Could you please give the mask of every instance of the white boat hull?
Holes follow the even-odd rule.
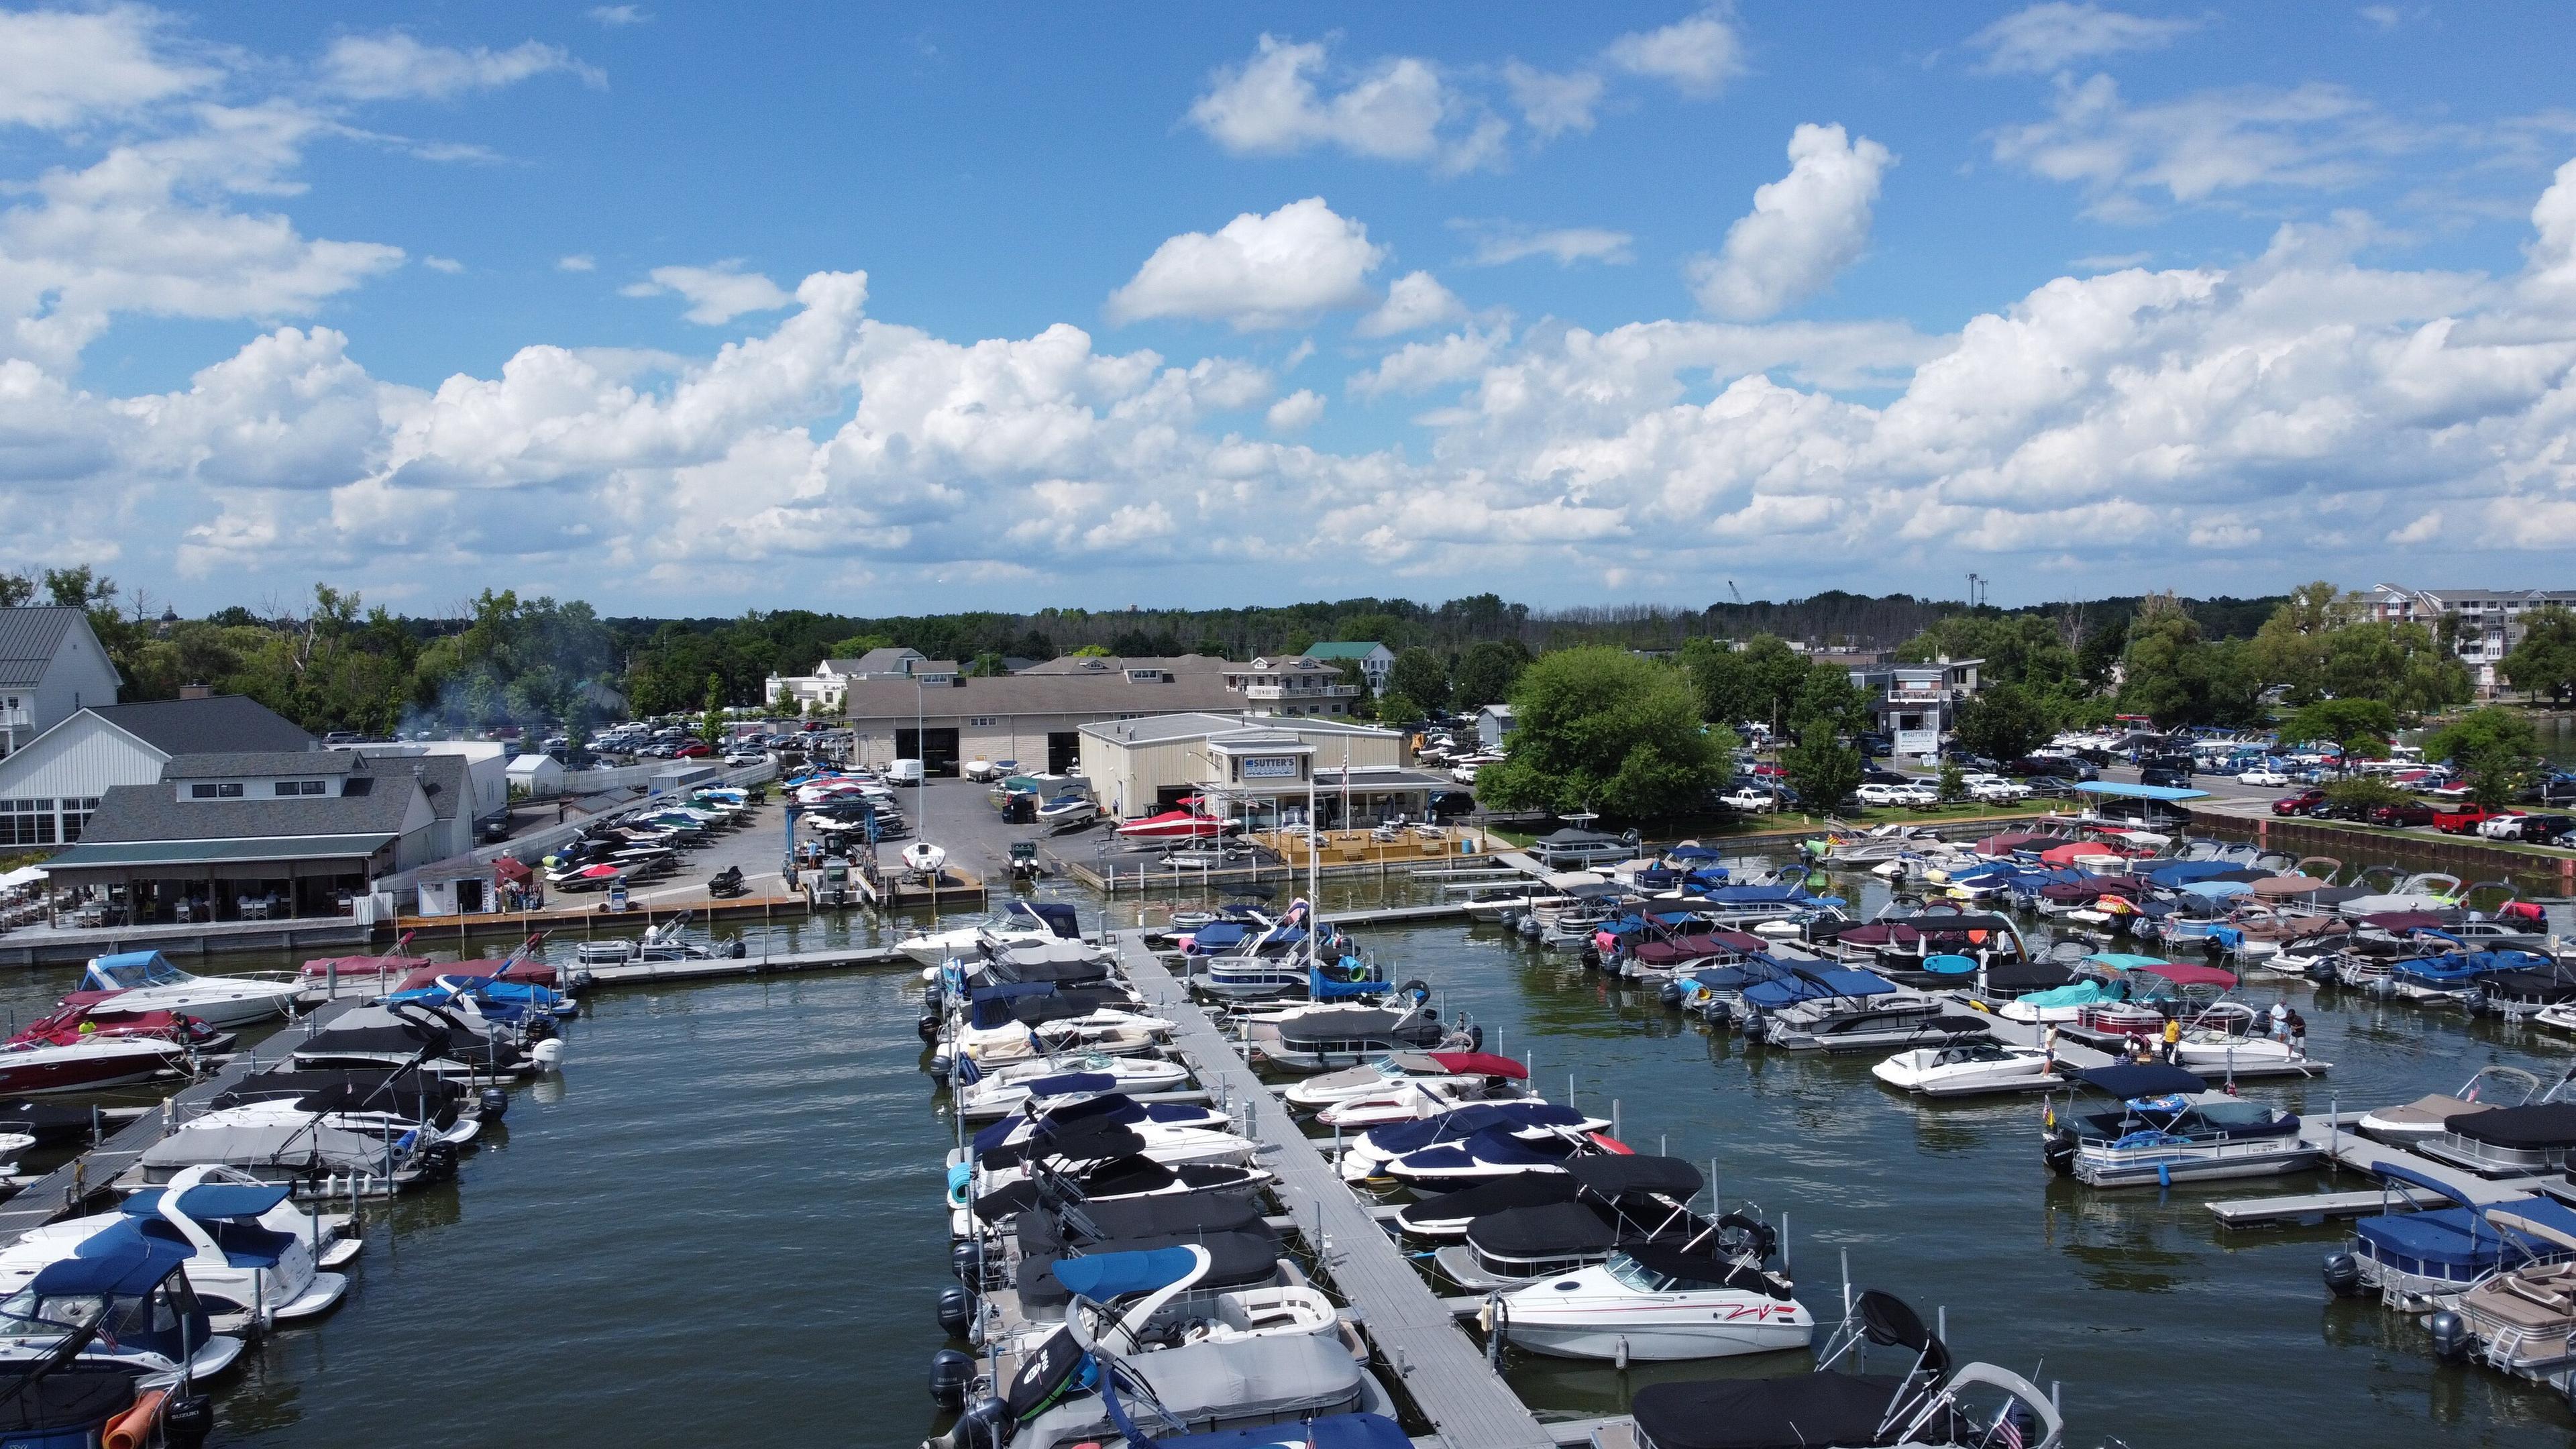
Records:
[[[1623,1356],[1630,1362],[1661,1362],[1695,1360],[1805,1348],[1812,1342],[1812,1324],[1801,1310],[1789,1318],[1729,1320],[1727,1313],[1757,1313],[1761,1310],[1749,1308],[1698,1308],[1660,1318],[1653,1309],[1622,1310],[1615,1318],[1593,1323],[1555,1323],[1514,1316],[1509,1325],[1510,1345],[1555,1357],[1614,1361]]]

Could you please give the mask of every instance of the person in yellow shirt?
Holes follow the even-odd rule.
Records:
[[[2173,1064],[2177,1059],[2182,1029],[2178,1018],[2169,1018],[2163,1028],[2164,1057],[2167,1064]]]

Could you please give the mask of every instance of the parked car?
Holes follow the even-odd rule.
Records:
[[[711,746],[701,741],[689,743],[678,747],[673,753],[672,758],[679,759],[711,758],[715,752]]]
[[[2473,833],[2483,838],[2494,839],[2519,839],[2521,823],[2527,813],[2519,810],[2508,809],[2495,812],[2473,826]]]
[[[2033,792],[2029,786],[2003,778],[1989,776],[1969,782],[1966,787],[1969,798],[1988,803],[2015,803],[2030,798]]]
[[[1909,804],[1914,787],[1907,785],[1894,785],[1875,783],[1868,783],[1858,787],[1854,793],[1856,798],[1865,805],[1885,808]]]
[[[2010,772],[2025,777],[2046,776],[2073,781],[2090,781],[2099,779],[2099,770],[2094,764],[2082,759],[2051,755],[2024,756],[2010,765]]]
[[[2192,772],[2188,767],[2180,767],[2169,763],[2159,762],[2142,765],[2140,773],[2140,783],[2144,786],[2185,789],[2192,788],[2193,781]]]
[[[2291,795],[2273,800],[2271,807],[2272,813],[2277,816],[2295,816],[2306,815],[2327,801],[2323,788],[2312,787]]]
[[[2576,817],[2562,814],[2534,814],[2522,817],[2518,839],[2527,844],[2566,845],[2576,841]]]
[[[736,749],[723,756],[722,763],[729,768],[741,768],[759,764],[764,757],[758,752],[749,750]]]
[[[1884,733],[1872,732],[1863,732],[1855,736],[1855,746],[1865,758],[1883,758],[1892,754],[1893,744],[1892,737]]]
[[[1720,803],[1730,809],[1750,814],[1770,812],[1778,807],[1778,797],[1770,791],[1747,785],[1739,787],[1721,796]]]
[[[2291,783],[2288,775],[2268,765],[2246,769],[2235,777],[2238,783],[2249,786],[2272,788],[2286,787]]]
[[[2481,822],[2497,817],[2497,812],[2480,805],[2470,804],[2453,809],[2436,811],[2432,823],[2434,827],[2444,833],[2463,835],[2475,833]]]
[[[2393,828],[2428,826],[2434,824],[2436,813],[2432,806],[2419,801],[2409,801],[2375,806],[2368,812],[2371,823]]]

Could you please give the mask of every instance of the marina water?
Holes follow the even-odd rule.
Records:
[[[906,1449],[934,1424],[923,1369],[943,1340],[932,1307],[947,1277],[939,1156],[955,1135],[915,1034],[919,979],[895,968],[601,992],[571,1033],[566,1071],[518,1092],[505,1128],[447,1184],[373,1212],[348,1303],[319,1322],[275,1332],[217,1392],[217,1445],[531,1442],[641,1449],[770,1438]],[[2064,1386],[2071,1444],[2565,1445],[2569,1411],[2543,1390],[2475,1369],[2436,1365],[2421,1326],[2370,1301],[2329,1299],[2317,1270],[2344,1228],[2222,1229],[2203,1204],[2306,1182],[2100,1193],[2047,1173],[2039,1157],[2037,1100],[1926,1104],[1900,1099],[1868,1076],[1870,1059],[1749,1049],[1496,927],[1441,921],[1360,932],[1397,980],[1419,975],[1487,1028],[1489,1046],[1534,1058],[1539,1088],[1606,1116],[1615,1099],[1628,1142],[1711,1164],[1725,1197],[1788,1215],[1801,1298],[1831,1318],[1846,1252],[1855,1286],[1884,1288],[1946,1318],[1958,1350]],[[2488,1061],[2562,1072],[2570,1045],[2534,1030],[2254,977],[2240,996],[2262,1006],[2286,989],[2311,1023],[2310,1053],[2335,1065],[2323,1080],[2249,1083],[2247,1095],[2305,1111],[2368,1107],[2454,1087]],[[1788,1373],[1802,1354],[1616,1370],[1517,1354],[1510,1379],[1543,1418],[1613,1414],[1656,1378]],[[778,949],[874,938],[877,927],[851,916],[770,931]],[[54,967],[13,979],[0,1001],[21,1022],[69,984]],[[1362,882],[1327,889],[1327,908],[1408,899],[1405,885]],[[1865,914],[1884,896],[1848,877]]]

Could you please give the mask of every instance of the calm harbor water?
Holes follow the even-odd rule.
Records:
[[[278,1446],[553,1441],[634,1449],[780,1435],[867,1446],[911,1446],[933,1422],[922,1370],[942,1341],[931,1310],[946,1273],[937,1157],[954,1135],[913,1030],[919,983],[908,971],[883,970],[603,993],[572,1032],[566,1072],[518,1093],[504,1133],[467,1159],[457,1182],[376,1215],[349,1303],[320,1323],[275,1334],[219,1392],[219,1444]],[[1750,1051],[1495,928],[1443,922],[1363,934],[1398,977],[1424,976],[1513,1055],[1533,1053],[1542,1088],[1605,1113],[1615,1098],[1630,1142],[1714,1164],[1725,1195],[1789,1217],[1803,1298],[1830,1313],[1845,1252],[1855,1281],[1946,1312],[1956,1347],[2063,1386],[2073,1444],[2336,1443],[2349,1446],[2565,1444],[2570,1416],[2551,1396],[2479,1371],[2436,1368],[2419,1326],[2370,1304],[2329,1300],[2316,1272],[2338,1229],[2222,1230],[2203,1204],[2273,1186],[2097,1194],[2046,1174],[2038,1156],[2036,1102],[1924,1107],[1884,1092],[1859,1061]],[[2317,1083],[2248,1085],[2248,1094],[2313,1111],[2449,1090],[2486,1061],[2563,1070],[2571,1045],[2539,1033],[2346,997],[2298,984],[2287,988],[2311,1022],[2311,1052],[2335,1067]],[[1608,1414],[1654,1377],[1789,1372],[1791,1356],[1614,1372],[1521,1355],[1512,1379],[1543,1415]],[[60,968],[10,976],[0,1003],[22,1020],[69,983]],[[775,931],[781,946],[872,934],[855,918]],[[1329,890],[1328,903],[1394,900],[1421,889],[1370,882]],[[2244,996],[2263,1004],[2283,990],[2256,980]]]

